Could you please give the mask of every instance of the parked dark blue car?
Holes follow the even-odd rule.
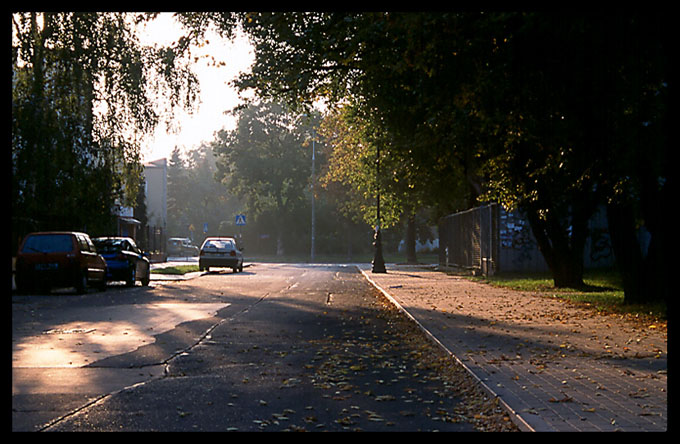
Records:
[[[133,239],[126,237],[100,237],[93,240],[99,254],[105,259],[107,266],[107,281],[125,281],[128,286],[134,286],[136,281],[140,281],[144,287],[149,284],[150,278],[150,262],[140,249],[136,245]]]

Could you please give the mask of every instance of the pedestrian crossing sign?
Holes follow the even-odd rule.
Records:
[[[246,216],[243,214],[237,214],[235,218],[235,224],[238,226],[242,226],[246,225]]]

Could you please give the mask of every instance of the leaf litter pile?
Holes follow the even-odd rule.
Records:
[[[211,400],[216,399],[215,393],[224,391],[220,404],[210,404],[217,409],[227,406],[207,430],[258,431],[336,432],[341,431],[471,431],[519,431],[504,409],[488,395],[475,379],[380,293],[371,287],[367,293],[358,292],[336,297],[324,312],[310,312],[304,323],[313,322],[323,328],[291,328],[293,322],[282,321],[274,327],[267,319],[269,332],[265,338],[258,334],[262,332],[253,319],[227,328],[232,338],[245,338],[232,343],[215,331],[213,335],[214,343],[199,348],[172,366],[173,378],[210,373],[228,378],[212,391]],[[207,367],[207,354],[222,356],[230,367],[223,368]],[[201,402],[196,383],[191,385],[192,399],[183,412],[188,411]],[[236,361],[249,364],[232,367]],[[217,352],[221,346],[229,347],[223,352]],[[182,421],[193,420],[188,416],[182,416]],[[215,413],[203,411],[206,418]]]
[[[518,431],[505,410],[481,388],[478,382],[450,356],[425,336],[423,332],[380,293],[374,291],[377,317],[360,319],[364,328],[347,330],[342,337],[331,337],[313,341],[318,350],[315,357],[306,367],[314,370],[313,381],[315,387],[323,391],[325,398],[350,404],[334,422],[341,425],[344,430],[363,430],[361,424],[367,420],[385,426],[374,430],[446,431],[446,424],[466,424],[476,431]],[[383,414],[351,404],[367,400],[380,404]]]

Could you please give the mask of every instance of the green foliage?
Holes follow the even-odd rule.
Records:
[[[161,268],[153,269],[151,271],[152,274],[183,275],[186,274],[200,271],[198,265],[180,265],[176,266],[173,266]]]
[[[234,226],[234,217],[240,206],[238,199],[230,193],[228,188],[214,178],[217,171],[215,160],[211,147],[205,143],[182,156],[178,147],[174,149],[168,165],[167,194],[167,225],[168,237],[192,237],[195,243],[200,244],[205,236],[216,235],[233,236],[238,229]],[[204,223],[208,225],[208,233],[203,233]],[[193,233],[189,228],[193,226]]]
[[[141,136],[151,131],[160,121],[154,105],[160,95],[168,93],[170,106],[189,105],[195,100],[196,87],[195,78],[176,50],[142,47],[132,29],[135,16],[119,13],[25,12],[12,14],[12,188],[13,242],[28,231],[53,229],[86,230],[94,234],[109,234],[115,231],[114,209],[117,204],[133,206],[141,178],[140,145]],[[142,21],[147,17],[140,13],[135,20]]]
[[[474,154],[466,140],[454,141],[452,127],[451,103],[457,82],[471,71],[466,63],[452,63],[454,58],[466,50],[467,36],[461,36],[457,25],[465,22],[456,14],[342,13],[259,13],[243,16],[244,28],[256,45],[256,63],[251,73],[245,73],[236,84],[242,88],[254,88],[261,97],[275,97],[293,106],[307,106],[320,98],[336,105],[345,101],[352,103],[364,122],[374,133],[373,144],[381,147],[381,164],[391,177],[384,185],[383,191],[401,194],[400,203],[409,203],[411,208],[401,208],[406,215],[425,205],[437,207],[435,215],[469,205],[479,193],[475,169]],[[465,189],[466,180],[473,185]]]
[[[659,203],[669,199],[667,121],[671,22],[660,15],[576,15],[508,12],[412,13],[373,12],[369,13],[258,13],[225,15],[239,20],[255,45],[256,64],[235,83],[243,89],[252,89],[261,97],[285,102],[293,107],[305,107],[322,98],[334,105],[351,103],[365,125],[378,135],[359,152],[359,157],[370,158],[369,147],[381,147],[381,163],[395,180],[382,183],[384,193],[393,192],[413,207],[434,206],[436,215],[492,199],[524,211],[559,287],[582,285],[582,257],[588,218],[598,204],[606,204],[615,216],[609,219],[618,258],[632,252],[625,274],[644,268],[646,273],[664,269],[671,262],[668,244],[670,224],[664,222]],[[359,198],[370,182],[370,168],[361,167],[359,174],[344,176],[334,183],[350,186]],[[642,258],[632,228],[644,224],[653,236],[650,258]],[[668,290],[647,288],[645,297],[666,297]],[[641,277],[643,287],[669,272]]]
[[[280,106],[271,104],[254,106],[241,110],[237,129],[231,132],[223,131],[219,132],[213,148],[218,158],[218,178],[224,182],[235,195],[245,198],[248,211],[256,217],[273,206],[282,213],[283,218],[297,204],[304,199],[303,192],[310,176],[311,152],[303,146],[304,140],[301,135],[293,130],[294,121]]]
[[[653,303],[634,305],[625,304],[623,284],[619,274],[609,269],[595,269],[584,272],[584,284],[581,288],[573,289],[563,289],[555,287],[551,275],[547,273],[502,273],[491,277],[477,278],[469,278],[475,280],[485,282],[498,287],[507,288],[520,291],[539,293],[548,296],[561,298],[586,305],[600,311],[612,313],[630,313],[641,316],[651,315],[663,319],[667,318],[666,306]]]
[[[391,172],[385,157],[381,157],[381,174],[378,178],[377,158],[378,152],[376,144],[383,142],[378,139],[376,128],[361,118],[351,106],[345,106],[332,111],[324,119],[319,131],[329,149],[328,161],[323,170],[321,181],[323,187],[332,195],[343,214],[356,222],[362,221],[372,226],[379,224],[383,229],[399,224],[403,203],[403,195],[399,195],[389,188],[390,183],[398,183],[401,178],[393,169]],[[379,185],[381,190],[381,222],[376,221],[376,195]]]
[[[341,255],[347,258],[367,252],[371,244],[371,229],[351,208],[350,201],[359,194],[348,195],[348,190],[335,181],[331,187],[325,186],[324,178],[333,162],[328,159],[335,154],[324,135],[326,124],[319,125],[320,116],[317,111],[303,116],[276,103],[255,104],[235,110],[239,117],[236,130],[219,132],[211,146],[217,158],[215,178],[220,181],[230,194],[237,197],[240,204],[239,211],[247,215],[247,226],[240,228],[249,255],[275,254],[281,259],[283,255],[309,258],[311,243],[311,215],[315,219],[315,254]],[[312,151],[314,151],[314,169],[312,170]],[[353,204],[363,200],[359,197]]]
[[[311,150],[306,141],[307,136],[296,116],[287,112],[281,105],[266,103],[237,110],[239,118],[237,128],[232,131],[220,131],[212,145],[213,150],[218,158],[216,178],[222,182],[230,192],[243,201],[245,209],[251,219],[269,218],[269,231],[276,234],[281,250],[284,231],[295,226],[299,211],[307,208],[309,199],[307,191],[311,174]]]

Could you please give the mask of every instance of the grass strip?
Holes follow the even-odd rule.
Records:
[[[491,285],[515,290],[539,293],[548,296],[562,298],[591,307],[603,312],[651,316],[660,319],[667,319],[667,309],[665,304],[624,304],[624,295],[623,286],[619,274],[613,270],[603,269],[585,270],[584,277],[585,287],[576,289],[555,287],[550,273],[526,273],[500,273],[494,276],[473,277],[474,280],[487,283]]]
[[[171,266],[163,268],[156,269],[152,269],[150,273],[154,274],[178,275],[182,275],[187,273],[200,271],[198,265],[180,265],[176,266]]]

